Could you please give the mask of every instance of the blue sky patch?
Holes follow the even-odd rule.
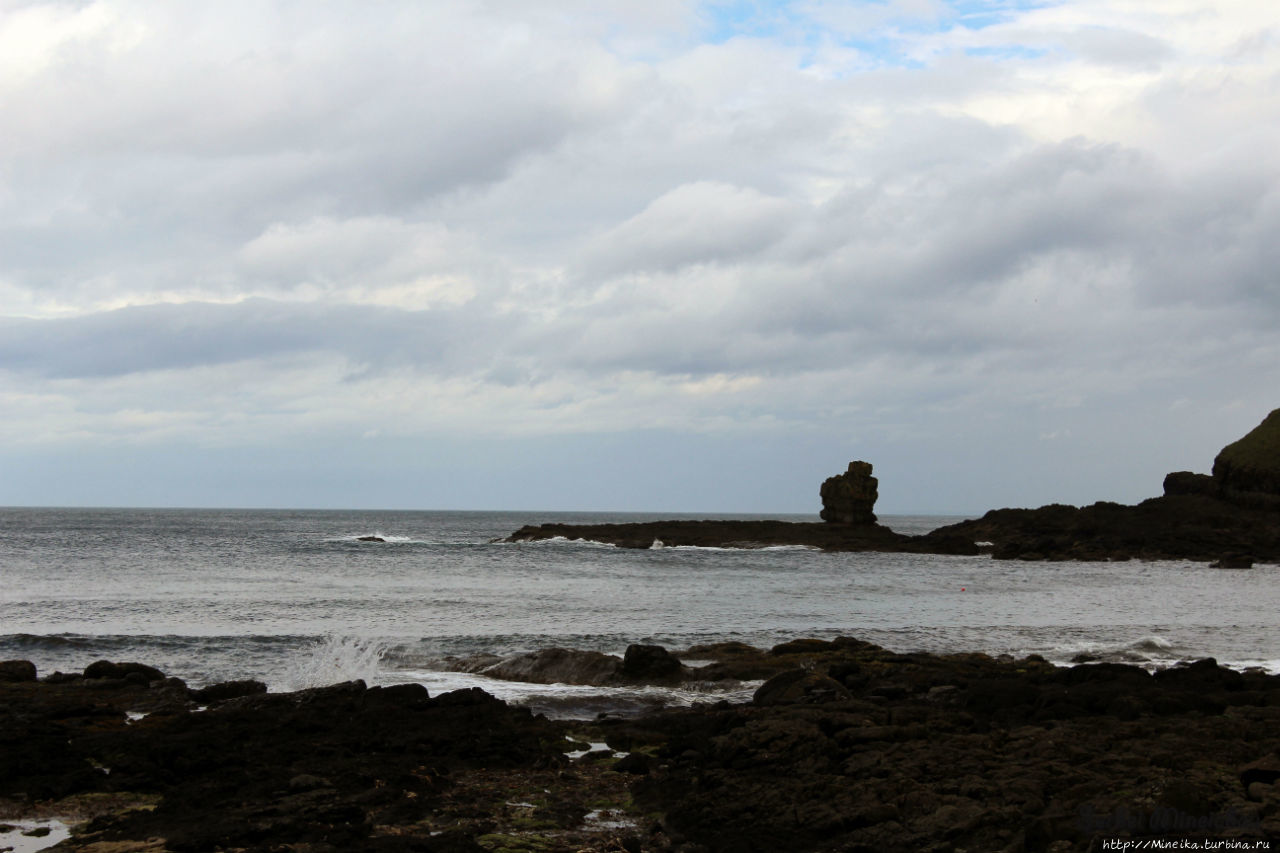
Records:
[[[920,68],[923,63],[910,49],[911,38],[961,29],[978,30],[1006,22],[1021,12],[1054,4],[1045,0],[1006,0],[1002,2],[979,2],[975,0],[956,0],[917,14],[895,9],[892,2],[865,2],[825,5],[807,0],[709,0],[700,9],[705,28],[698,38],[705,43],[720,44],[735,38],[762,38],[815,49],[822,44],[836,44],[857,50],[875,65]],[[1033,59],[1042,55],[1045,51],[1012,45],[1005,47],[975,48],[966,53],[1002,60]],[[832,25],[832,21],[841,19],[844,12],[851,23],[864,13],[866,24],[859,30],[843,29]]]

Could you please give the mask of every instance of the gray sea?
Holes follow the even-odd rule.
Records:
[[[478,652],[505,654],[555,645],[621,654],[629,643],[657,643],[675,649],[729,639],[765,647],[790,638],[852,636],[901,651],[1037,654],[1062,664],[1081,654],[1155,667],[1209,655],[1228,665],[1280,671],[1280,569],[1218,570],[1192,562],[1024,563],[977,557],[827,553],[801,548],[746,550],[674,548],[631,550],[585,542],[495,543],[525,523],[630,521],[698,517],[672,514],[0,508],[0,659],[26,658],[43,673],[78,671],[97,659],[145,661],[196,686],[236,678],[258,678],[277,691],[362,677],[371,683],[421,682],[434,692],[477,684],[508,700],[567,716],[624,706],[678,704],[722,697],[724,688],[629,691],[517,684],[448,672],[448,658]],[[888,516],[880,520],[900,532],[921,533],[959,518]],[[749,696],[750,684],[728,693]]]

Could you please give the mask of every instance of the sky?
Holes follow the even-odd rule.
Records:
[[[817,513],[819,483],[857,458],[875,465],[882,513],[980,513],[993,507],[1139,500],[1159,494],[1167,471],[1209,471],[1215,454],[1280,406],[1280,13],[1275,0],[889,0],[885,1],[507,0],[168,3],[0,0],[0,506],[197,506]]]

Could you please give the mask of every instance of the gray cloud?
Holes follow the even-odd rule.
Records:
[[[43,320],[6,318],[0,321],[0,363],[9,370],[57,379],[107,377],[155,371],[169,371],[292,355],[328,353],[342,355],[356,369],[379,369],[406,364],[425,369],[446,371],[461,361],[465,370],[474,367],[466,353],[478,337],[502,337],[505,325],[500,319],[468,317],[459,323],[460,311],[409,311],[358,305],[282,303],[257,298],[232,305],[200,304],[138,306],[73,318]]]
[[[899,5],[872,19],[840,17],[832,4],[799,4],[772,23],[801,20],[796,29],[698,44],[715,17],[699,4],[457,3],[442,7],[242,4],[165,8],[104,2],[7,5],[0,25],[0,393],[11,441],[205,440],[279,440],[312,430],[364,434],[601,435],[648,427],[682,435],[805,434],[833,442],[864,440],[902,458],[956,451],[955,434],[1033,455],[1042,435],[1086,436],[1091,407],[1147,423],[1137,411],[1244,410],[1275,387],[1280,215],[1274,78],[1280,44],[1257,35],[1276,11],[1219,9],[1215,28],[1192,29],[1158,11],[1065,5],[1005,10],[1005,23],[978,30],[944,26],[946,4]],[[848,46],[861,32],[888,46],[882,57]],[[220,390],[205,401],[189,387],[194,377]],[[799,38],[827,21],[827,39]]]

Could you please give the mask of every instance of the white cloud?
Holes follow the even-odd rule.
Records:
[[[942,452],[956,434],[991,443],[986,460],[1008,448],[1086,444],[1088,411],[1227,407],[1247,419],[1249,399],[1274,389],[1280,180],[1272,153],[1280,147],[1280,10],[1272,4],[1098,0],[1008,7],[978,28],[941,2],[875,4],[795,3],[718,44],[697,42],[717,18],[698,3],[510,3],[160,6],[101,0],[84,4],[28,3],[0,6],[0,380],[7,440],[92,448],[130,441],[220,446],[346,433],[373,443],[412,435],[573,436],[651,429],[681,434],[862,436]]]

